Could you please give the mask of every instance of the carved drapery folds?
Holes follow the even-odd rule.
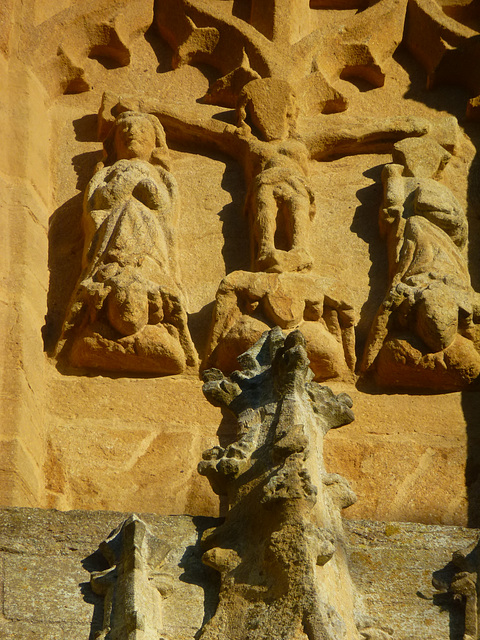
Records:
[[[363,362],[364,369],[373,368],[379,383],[391,386],[420,387],[432,387],[438,389],[454,389],[466,386],[476,379],[480,372],[480,356],[476,348],[476,295],[471,286],[466,258],[463,251],[467,238],[467,223],[465,213],[449,189],[434,179],[451,156],[437,143],[427,138],[405,140],[395,145],[392,164],[386,165],[383,172],[384,195],[380,213],[380,229],[387,242],[389,261],[389,290],[375,318]]]
[[[208,4],[201,0],[164,0],[154,5],[153,27],[173,48],[172,68],[205,62],[221,73],[201,99],[187,108],[171,96],[105,94],[99,118],[99,137],[105,141],[105,161],[91,180],[85,193],[83,270],[73,296],[63,333],[65,358],[73,367],[129,373],[176,374],[197,366],[197,354],[188,331],[186,308],[178,271],[176,239],[179,214],[178,187],[169,166],[164,129],[172,141],[229,154],[240,164],[246,180],[245,214],[249,223],[251,270],[228,273],[218,288],[203,367],[215,366],[228,375],[236,368],[236,357],[251,347],[266,329],[279,325],[285,334],[300,327],[305,336],[308,356],[317,381],[335,379],[351,382],[355,380],[355,324],[359,313],[334,279],[322,278],[321,266],[314,263],[311,242],[314,217],[321,216],[310,175],[313,163],[341,155],[384,152],[397,142],[393,163],[385,168],[381,227],[388,244],[391,285],[369,336],[361,370],[373,372],[380,385],[451,390],[470,385],[480,373],[480,359],[476,346],[476,304],[463,251],[466,235],[465,216],[450,192],[437,179],[438,170],[457,142],[459,130],[455,118],[377,117],[350,113],[338,81],[354,77],[382,87],[386,67],[402,38],[407,3],[403,0],[384,0],[374,3],[339,1],[337,9],[362,9],[343,12],[341,29],[328,29],[322,0],[273,0],[265,6],[260,2]],[[411,2],[414,13],[421,6],[427,25],[443,24],[427,0]],[[378,24],[388,22],[389,31],[379,34]],[[233,109],[213,113],[211,105]],[[413,38],[407,28],[406,43]]]
[[[89,183],[84,198],[83,223],[85,238],[83,257],[83,270],[74,294],[64,332],[67,338],[66,351],[70,364],[76,367],[167,374],[179,373],[197,361],[188,331],[186,314],[179,284],[175,242],[175,233],[178,215],[178,189],[175,179],[168,169],[168,150],[163,129],[155,116],[132,111],[125,111],[118,115],[104,141],[105,159]]]
[[[219,125],[213,120],[189,122],[187,127],[197,140],[234,156],[243,167],[247,185],[245,211],[249,222],[252,272],[233,272],[223,280],[218,290],[207,349],[206,366],[217,366],[227,374],[236,368],[235,357],[255,343],[266,328],[278,325],[286,332],[301,327],[307,337],[307,349],[317,380],[336,378],[352,380],[354,367],[354,314],[352,306],[317,278],[309,278],[303,274],[314,267],[309,247],[312,220],[316,214],[315,195],[309,179],[309,163],[337,153],[354,153],[383,150],[388,143],[409,136],[424,135],[433,126],[420,118],[403,118],[333,117],[348,108],[347,102],[335,85],[339,78],[359,77],[379,87],[384,81],[383,65],[392,55],[401,39],[406,3],[394,1],[376,3],[366,8],[362,2],[354,4],[365,11],[345,18],[347,24],[329,36],[315,10],[321,3],[274,1],[266,7],[254,2],[239,13],[226,5],[211,7],[199,1],[168,0],[155,5],[155,25],[174,51],[172,62],[174,69],[187,64],[208,63],[220,71],[221,77],[212,83],[203,99],[205,103],[235,108],[236,124]],[[176,124],[172,109],[150,104],[149,109],[170,127],[174,136],[183,137],[181,123]],[[379,22],[389,22],[388,38],[381,36],[375,26]],[[317,122],[309,119],[320,114],[334,114]]]
[[[299,328],[305,337],[308,356],[316,381],[335,378],[352,379],[355,359],[354,344],[354,329],[355,317],[353,308],[347,303],[323,293],[326,287],[322,279],[305,274],[286,273],[282,274],[235,272],[230,274],[221,283],[217,294],[206,366],[214,366],[228,375],[238,367],[237,357],[252,346],[267,329],[277,325],[287,332]]]
[[[339,427],[352,421],[351,400],[346,394],[334,395],[331,390],[313,382],[303,336],[298,330],[285,337],[278,327],[268,332],[248,351],[238,358],[243,370],[234,372],[228,379],[217,369],[205,371],[204,393],[211,402],[229,408],[238,419],[237,440],[225,448],[217,446],[205,452],[198,472],[207,476],[215,492],[227,495],[229,508],[224,524],[204,534],[204,562],[221,573],[220,598],[216,614],[203,628],[200,637],[205,639],[236,638],[333,638],[357,637],[352,612],[352,588],[342,546],[342,530],[340,510],[355,502],[355,497],[346,480],[339,475],[326,473],[323,462],[323,438],[329,429]],[[328,584],[334,574],[336,586],[332,589]]]

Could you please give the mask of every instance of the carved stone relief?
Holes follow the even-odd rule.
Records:
[[[173,66],[177,68],[186,64],[208,62],[222,74],[221,78],[212,83],[205,97],[206,102],[234,108],[239,89],[251,79],[261,77],[277,77],[289,82],[301,96],[305,107],[314,112],[332,113],[345,110],[348,101],[334,85],[339,78],[354,76],[364,78],[375,86],[382,86],[384,82],[383,65],[394,52],[402,37],[407,0],[385,0],[368,6],[364,0],[334,2],[335,8],[360,10],[343,13],[339,11],[337,24],[327,26],[323,18],[324,1],[320,0],[273,0],[266,6],[257,0],[232,10],[230,3],[218,3],[210,6],[201,0],[168,0],[155,5],[155,23],[174,51]],[[376,25],[389,22],[389,30],[380,32]]]
[[[471,92],[472,96],[468,102],[466,109],[467,118],[478,121],[480,112],[480,78],[478,66],[480,52],[478,44],[480,29],[478,18],[478,9],[474,0],[460,3],[446,3],[433,0],[412,0],[409,4],[405,27],[404,43],[427,71],[427,84],[430,89],[443,84],[450,84],[463,86]]]
[[[452,555],[453,574],[447,582],[434,574],[432,582],[434,587],[440,591],[447,592],[453,596],[454,600],[462,602],[464,609],[464,629],[463,640],[477,640],[480,636],[479,605],[479,588],[478,577],[480,565],[479,564],[479,556],[478,541],[471,544],[466,548],[455,551]]]
[[[145,640],[161,638],[163,629],[162,614],[162,598],[168,595],[172,585],[172,577],[161,570],[162,565],[171,547],[152,535],[147,526],[141,519],[134,515],[125,520],[98,548],[109,563],[110,568],[92,573],[90,582],[93,591],[98,594],[104,596],[104,627],[96,636],[97,640],[109,639],[128,640],[126,639]]]
[[[226,637],[249,638],[349,638],[359,637],[353,615],[353,593],[343,550],[340,511],[357,500],[346,480],[337,474],[327,473],[323,463],[323,437],[329,430],[352,422],[351,399],[346,394],[334,395],[330,389],[312,382],[313,374],[309,368],[304,338],[299,331],[294,331],[285,338],[278,327],[268,332],[248,351],[239,358],[243,371],[235,371],[228,379],[217,369],[206,370],[204,392],[210,401],[233,411],[238,421],[237,440],[225,448],[215,446],[204,453],[198,471],[208,477],[215,492],[227,496],[229,508],[224,524],[205,533],[203,561],[221,573],[220,599],[215,615],[202,629],[200,638],[217,639]],[[336,574],[336,587],[332,591],[329,581]]]
[[[85,192],[83,219],[85,238],[82,273],[76,289],[64,332],[68,339],[66,348],[70,364],[76,367],[151,373],[179,373],[196,361],[194,349],[188,331],[186,314],[179,285],[175,243],[175,236],[178,213],[178,186],[168,167],[168,150],[163,129],[155,116],[131,111],[119,114],[104,141],[105,159],[97,169]]]
[[[78,229],[79,192],[85,193],[83,265],[80,275],[80,234],[56,253],[55,234],[50,247],[53,256],[49,356],[63,326],[55,384],[68,386],[68,374],[80,375],[91,399],[96,393],[92,372],[128,386],[131,376],[140,389],[146,377],[186,374],[172,380],[153,380],[160,414],[172,389],[185,404],[201,368],[216,367],[228,376],[237,368],[236,358],[274,326],[280,326],[284,335],[301,328],[315,381],[357,382],[357,375],[372,373],[376,384],[354,390],[362,399],[362,438],[369,433],[369,420],[379,420],[384,406],[363,394],[384,386],[448,391],[472,386],[479,373],[476,296],[468,278],[479,246],[472,167],[473,147],[449,113],[461,114],[432,95],[430,103],[418,89],[423,80],[421,67],[400,45],[403,38],[410,48],[412,12],[426,1],[384,0],[369,2],[361,0],[270,0],[266,2],[227,0],[166,0],[153,3],[134,2],[138,15],[121,0],[99,2],[98,14],[89,0],[84,9],[69,7],[56,61],[61,77],[60,88],[51,89],[53,74],[42,66],[42,81],[48,77],[53,122],[67,121],[61,157],[56,198],[61,226]],[[376,315],[361,372],[360,360],[372,321],[385,293],[387,271],[376,223],[381,171],[395,142],[418,140],[418,155],[429,156],[435,145],[455,155],[443,176],[408,172],[401,159],[393,159],[401,174],[385,169],[385,189],[412,210],[400,239],[386,218],[382,224],[391,262],[387,297],[404,296]],[[437,273],[425,291],[405,266],[412,243],[427,261],[425,248],[436,250],[437,267],[424,263],[422,274]],[[354,444],[346,438],[337,446],[365,480],[359,461],[366,441]],[[161,456],[158,435],[167,424],[148,426],[147,455]],[[405,397],[384,402],[401,424],[408,401]],[[64,455],[65,475],[89,471],[69,452]],[[39,36],[49,70],[53,55],[45,40],[47,27],[56,21],[44,19]],[[119,131],[126,120],[136,123],[131,151]],[[215,165],[215,182],[199,176],[201,163]],[[77,500],[71,483],[51,499]],[[104,164],[92,175],[100,144],[105,141]],[[466,225],[462,207],[470,219],[470,266],[467,262]],[[105,97],[98,119],[98,140],[94,133],[94,114],[104,89]],[[457,221],[458,232],[439,224],[440,214]],[[463,518],[466,508],[458,497],[451,518]],[[70,276],[54,280],[72,254]],[[443,17],[467,12],[441,5]],[[449,212],[434,206],[430,200],[448,200]],[[397,500],[391,508],[410,514]],[[137,420],[132,400],[128,421]],[[444,51],[456,45],[448,35]],[[81,408],[72,409],[71,415],[83,416]],[[454,408],[462,415],[461,397]],[[58,451],[67,451],[66,437]],[[186,418],[182,433],[189,438]],[[137,463],[146,475],[147,463]],[[398,251],[402,264],[391,257]],[[58,95],[79,91],[79,96]]]
[[[303,274],[286,273],[282,274],[235,272],[228,275],[222,282],[218,290],[205,366],[214,366],[228,375],[238,367],[237,357],[252,346],[266,330],[277,325],[285,332],[300,328],[306,340],[306,347],[311,368],[317,381],[335,378],[352,379],[355,361],[354,310],[348,303],[323,292],[326,286],[322,279]]]
[[[225,523],[205,535],[203,560],[222,576],[217,612],[196,636],[211,639],[376,640],[389,636],[372,622],[359,622],[342,542],[340,509],[353,503],[354,495],[344,478],[326,471],[322,456],[323,437],[328,430],[352,421],[351,402],[316,383],[325,380],[354,384],[359,371],[375,380],[374,392],[386,387],[436,391],[471,389],[480,376],[479,300],[469,276],[479,272],[473,153],[463,161],[461,142],[470,144],[454,118],[437,114],[459,113],[433,96],[431,102],[419,100],[420,74],[405,51],[394,54],[402,41],[427,70],[429,86],[458,82],[474,94],[466,112],[474,120],[479,114],[478,3],[439,0],[61,0],[58,7],[45,1],[15,2],[15,38],[0,36],[13,53],[8,76],[0,72],[9,99],[3,103],[13,126],[1,183],[15,190],[45,159],[53,156],[54,141],[46,152],[36,154],[56,122],[67,121],[75,142],[65,139],[40,190],[35,176],[29,176],[32,198],[23,198],[22,186],[11,203],[22,205],[22,225],[8,228],[13,275],[33,282],[28,293],[46,289],[45,273],[39,288],[35,279],[35,260],[46,272],[46,220],[57,202],[84,191],[82,270],[57,287],[55,343],[64,322],[56,356],[63,366],[42,369],[42,347],[27,341],[33,334],[39,344],[45,300],[39,295],[34,312],[42,319],[26,324],[28,295],[11,296],[15,283],[8,272],[5,304],[12,312],[4,326],[12,334],[7,378],[15,370],[18,386],[3,395],[15,404],[15,429],[7,428],[9,466],[4,472],[16,492],[23,482],[22,504],[41,504],[45,493],[63,508],[82,495],[81,507],[111,506],[121,493],[106,494],[118,481],[127,500],[155,501],[158,485],[174,486],[182,496],[174,510],[201,513],[203,487],[190,479],[196,448],[202,448],[219,414],[197,411],[199,355],[206,373],[205,395],[238,417],[236,441],[206,451],[199,470],[229,503]],[[402,511],[419,478],[431,487],[438,462],[450,445],[460,468],[467,438],[464,427],[473,431],[475,406],[462,394],[436,411],[455,407],[457,430],[446,446],[449,424],[432,427],[421,442],[406,423],[409,399],[365,398],[361,389],[363,422],[333,444],[330,462],[339,458],[360,469],[373,504],[382,490],[369,474],[378,475],[398,458],[386,496],[403,473],[405,481],[385,511],[417,518],[417,503]],[[182,225],[186,220],[178,192],[188,192],[188,171],[178,171],[188,154],[220,163],[232,157],[245,181],[232,197],[231,217],[245,219],[251,262],[230,267],[218,247],[226,236],[220,206],[210,206],[209,217],[217,219],[215,254],[218,256],[208,287],[192,277],[188,287],[208,290],[194,310],[190,307],[178,260]],[[92,577],[93,590],[105,596],[105,623],[99,638],[163,638],[161,597],[168,592],[157,579],[168,550],[133,517],[109,538],[102,548],[111,568]],[[330,245],[330,235],[318,233],[319,219],[327,219],[321,172],[331,167],[332,230],[340,217],[350,232],[334,238],[339,248],[356,234],[361,245],[360,286],[349,276],[358,269],[354,259],[348,271],[342,251],[321,263],[323,246]],[[466,600],[465,635],[478,638],[477,566],[457,564],[461,570],[449,590]],[[393,150],[393,161],[382,171],[384,190],[379,223],[388,250],[388,287],[384,291],[375,263],[383,244],[360,228],[374,221],[380,194],[372,207],[384,157]],[[105,89],[97,126],[105,157],[87,183],[72,149],[94,156],[93,114]],[[462,520],[467,499],[456,495],[437,518]],[[28,74],[36,92],[17,117],[17,105],[24,105],[19,87]],[[197,201],[215,201],[217,194],[205,180]],[[95,466],[82,463],[96,447],[104,449]],[[457,168],[445,179],[442,170],[452,152]],[[356,360],[378,306],[361,364]],[[351,181],[338,188],[334,178],[351,171]],[[351,154],[372,154],[351,164],[340,165]],[[16,54],[30,58],[17,77]],[[173,379],[142,380],[149,376],[194,374]],[[416,404],[426,424],[431,404]],[[400,416],[388,435],[388,410]],[[369,179],[372,187],[364,202],[359,192]],[[207,220],[206,207],[197,214],[199,228]],[[158,459],[169,459],[159,481]],[[28,203],[41,200],[42,217]],[[95,372],[80,380],[62,375]],[[409,455],[419,466],[405,472]],[[423,502],[425,519],[437,517]],[[16,466],[28,469],[18,482]],[[467,212],[471,226],[469,265]]]
[[[471,286],[467,263],[463,250],[467,240],[467,223],[465,213],[450,191],[435,178],[451,156],[436,141],[425,138],[405,140],[394,145],[393,164],[387,164],[383,171],[384,196],[380,212],[380,229],[387,242],[389,261],[389,290],[375,319],[363,363],[363,369],[373,368],[378,382],[389,386],[420,387],[432,387],[438,389],[454,389],[466,386],[476,379],[480,372],[480,355],[477,350],[477,296]]]
[[[400,139],[427,136],[453,151],[458,133],[454,118],[427,119],[409,116],[375,118],[348,114],[348,103],[334,85],[341,78],[360,77],[377,87],[384,84],[383,64],[390,59],[401,38],[406,2],[387,0],[362,9],[360,15],[347,13],[347,21],[333,38],[327,37],[320,5],[304,2],[288,3],[277,0],[263,16],[255,2],[240,14],[226,3],[211,8],[198,1],[169,0],[154,6],[154,26],[173,49],[172,67],[208,63],[223,75],[211,83],[202,104],[186,110],[167,97],[105,94],[99,117],[99,136],[105,140],[105,161],[86,189],[84,211],[85,246],[82,271],[64,328],[65,354],[73,367],[135,373],[176,374],[196,365],[196,352],[190,337],[176,258],[176,232],[179,210],[176,182],[169,170],[163,126],[171,140],[227,153],[241,165],[246,181],[245,213],[249,224],[252,272],[229,274],[219,287],[205,361],[230,372],[235,368],[235,357],[256,342],[263,330],[278,324],[286,332],[301,326],[307,335],[308,351],[317,380],[336,378],[352,381],[355,370],[353,305],[316,277],[309,279],[303,273],[315,267],[309,245],[312,222],[317,214],[316,197],[310,178],[312,162],[324,160],[337,154],[380,153]],[[127,120],[138,123],[135,143],[122,141],[122,128]],[[376,19],[392,22],[387,39],[375,33]],[[209,104],[235,108],[221,119],[211,115]],[[139,121],[151,134],[142,137]],[[126,239],[136,234],[135,244]],[[276,279],[265,274],[280,274]]]

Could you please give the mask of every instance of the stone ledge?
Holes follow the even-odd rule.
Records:
[[[90,571],[104,568],[96,551],[100,542],[129,515],[124,513],[100,511],[61,511],[24,508],[7,508],[0,511],[0,565],[4,564],[4,619],[0,621],[0,636],[9,640],[30,640],[40,637],[50,640],[65,640],[74,632],[75,637],[87,637],[89,632],[97,630],[101,619],[102,599],[91,592],[89,584]],[[345,542],[350,559],[351,575],[360,595],[357,606],[360,614],[376,619],[382,626],[393,628],[395,640],[408,640],[416,636],[426,640],[448,640],[463,623],[463,607],[449,605],[448,597],[432,588],[432,574],[441,570],[449,563],[453,551],[467,546],[478,538],[479,530],[452,526],[344,520]],[[198,538],[204,530],[218,523],[218,518],[142,514],[142,518],[159,539],[167,541],[172,547],[165,566],[174,578],[173,592],[165,598],[163,607],[165,632],[180,640],[191,640],[200,627],[205,615],[210,615],[215,606],[218,584],[215,572],[201,564]]]

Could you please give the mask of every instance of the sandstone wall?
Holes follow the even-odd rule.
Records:
[[[230,272],[250,269],[249,227],[243,211],[247,186],[240,164],[224,153],[206,148],[190,124],[199,113],[217,122],[235,123],[233,109],[198,103],[213,79],[211,69],[186,63],[172,70],[172,49],[153,27],[153,2],[132,2],[128,13],[124,2],[55,3],[10,1],[2,7],[0,71],[3,86],[0,113],[4,135],[0,153],[0,194],[4,224],[2,239],[2,331],[3,335],[1,501],[6,505],[84,509],[133,510],[169,514],[218,515],[220,506],[205,480],[195,473],[204,448],[232,439],[234,421],[204,401],[197,367],[172,376],[150,376],[100,371],[79,371],[59,363],[55,349],[81,269],[84,239],[81,224],[83,194],[101,156],[96,117],[104,91],[138,97],[184,114],[184,136],[166,126],[172,172],[180,186],[181,212],[177,236],[181,281],[186,294],[190,333],[200,358],[205,354],[215,294],[222,278]],[[356,422],[328,435],[324,444],[327,467],[349,478],[360,500],[345,513],[347,517],[443,524],[478,525],[478,453],[477,449],[478,392],[470,389],[444,393],[394,390],[336,380],[327,383],[337,392],[346,391],[353,397]],[[390,148],[380,151],[309,161],[310,180],[318,205],[309,235],[314,274],[347,294],[359,318],[356,329],[359,358],[387,285],[387,253],[378,230],[377,213],[382,199],[381,170],[391,159]],[[458,117],[461,128],[459,144],[441,179],[466,210],[469,224],[468,260],[473,287],[480,290],[477,154],[478,124],[465,119],[466,104],[473,86],[427,88],[426,71],[404,44],[381,61],[384,84],[338,76],[335,85],[350,102],[345,115],[374,117],[417,116],[434,122],[446,114]],[[316,10],[314,27],[326,18],[339,33],[357,9]],[[344,114],[319,114],[319,127]]]

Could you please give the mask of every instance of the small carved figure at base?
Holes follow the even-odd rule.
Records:
[[[197,362],[187,326],[187,318],[178,284],[174,237],[178,205],[178,190],[175,180],[166,168],[166,148],[164,132],[157,118],[150,115],[127,111],[118,116],[104,143],[106,159],[89,183],[85,196],[83,223],[85,234],[83,269],[71,304],[69,316],[64,326],[65,352],[69,364],[75,367],[101,369],[109,371],[176,374]]]
[[[326,287],[322,280],[305,274],[291,273],[254,273],[238,271],[228,275],[220,285],[217,295],[205,365],[216,367],[227,375],[238,368],[237,357],[256,343],[264,332],[277,325],[286,333],[300,327],[305,338],[310,366],[314,373],[316,382],[335,378],[352,381],[354,360],[354,313],[352,307],[343,301],[323,293]]]
[[[453,390],[463,388],[475,381],[480,373],[480,355],[477,349],[477,297],[471,286],[464,250],[467,238],[467,224],[465,215],[460,205],[447,187],[434,180],[450,156],[438,143],[428,137],[420,139],[409,139],[396,144],[393,156],[396,164],[386,165],[382,176],[384,187],[384,198],[380,214],[380,228],[387,241],[389,260],[390,282],[389,290],[376,316],[368,341],[362,365],[362,371],[373,371],[377,382],[382,385],[443,390]]]

